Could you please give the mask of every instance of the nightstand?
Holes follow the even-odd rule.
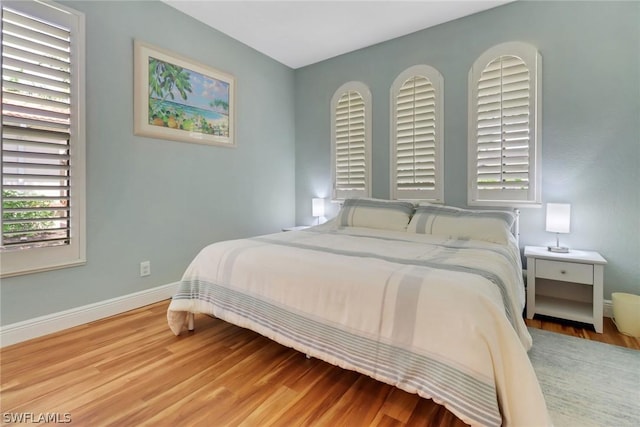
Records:
[[[282,231],[285,232],[290,231],[294,231],[303,230],[311,227],[312,226],[304,225],[302,226],[298,226],[288,227],[282,228]]]
[[[604,266],[607,262],[598,252],[590,251],[572,250],[568,253],[557,253],[551,252],[545,247],[525,246],[525,255],[527,262],[527,303],[526,318],[531,319],[537,314],[585,323],[594,325],[596,332],[603,333],[603,280]]]

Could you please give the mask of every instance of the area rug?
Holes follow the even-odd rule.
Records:
[[[607,427],[640,426],[640,351],[601,343],[532,328],[529,328],[534,343],[529,355],[541,386],[550,413],[556,427]]]

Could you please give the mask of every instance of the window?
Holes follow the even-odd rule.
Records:
[[[540,126],[541,89],[540,78],[541,58],[535,47],[525,43],[511,42],[498,45],[486,51],[475,62],[469,73],[469,93],[468,180],[468,205],[523,206],[541,204]]]
[[[3,260],[1,273],[3,277],[84,263],[85,257],[84,207],[85,179],[83,96],[84,98],[84,14],[56,4],[31,1],[3,1],[2,8],[2,238],[1,252]]]
[[[332,122],[332,164],[333,198],[339,200],[354,197],[370,197],[371,193],[370,183],[371,143],[371,97],[369,89],[361,82],[349,82],[339,88],[334,95],[331,102]]]
[[[417,65],[406,70],[397,77],[391,88],[391,199],[428,200],[443,204],[443,127],[442,123],[443,99],[442,91],[443,85],[443,78],[437,70],[427,65]]]

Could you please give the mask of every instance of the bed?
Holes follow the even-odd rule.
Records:
[[[193,313],[204,313],[257,332],[281,344],[346,369],[352,370],[440,403],[468,425],[551,426],[544,399],[527,354],[532,342],[521,315],[525,299],[519,250],[512,232],[515,216],[512,212],[462,209],[446,206],[371,199],[347,199],[335,219],[309,229],[215,243],[204,248],[189,265],[167,311],[169,326],[176,335],[192,327]]]

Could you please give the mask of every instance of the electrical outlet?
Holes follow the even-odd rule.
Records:
[[[151,273],[151,268],[150,261],[144,261],[140,263],[140,276],[142,277],[149,276]]]

